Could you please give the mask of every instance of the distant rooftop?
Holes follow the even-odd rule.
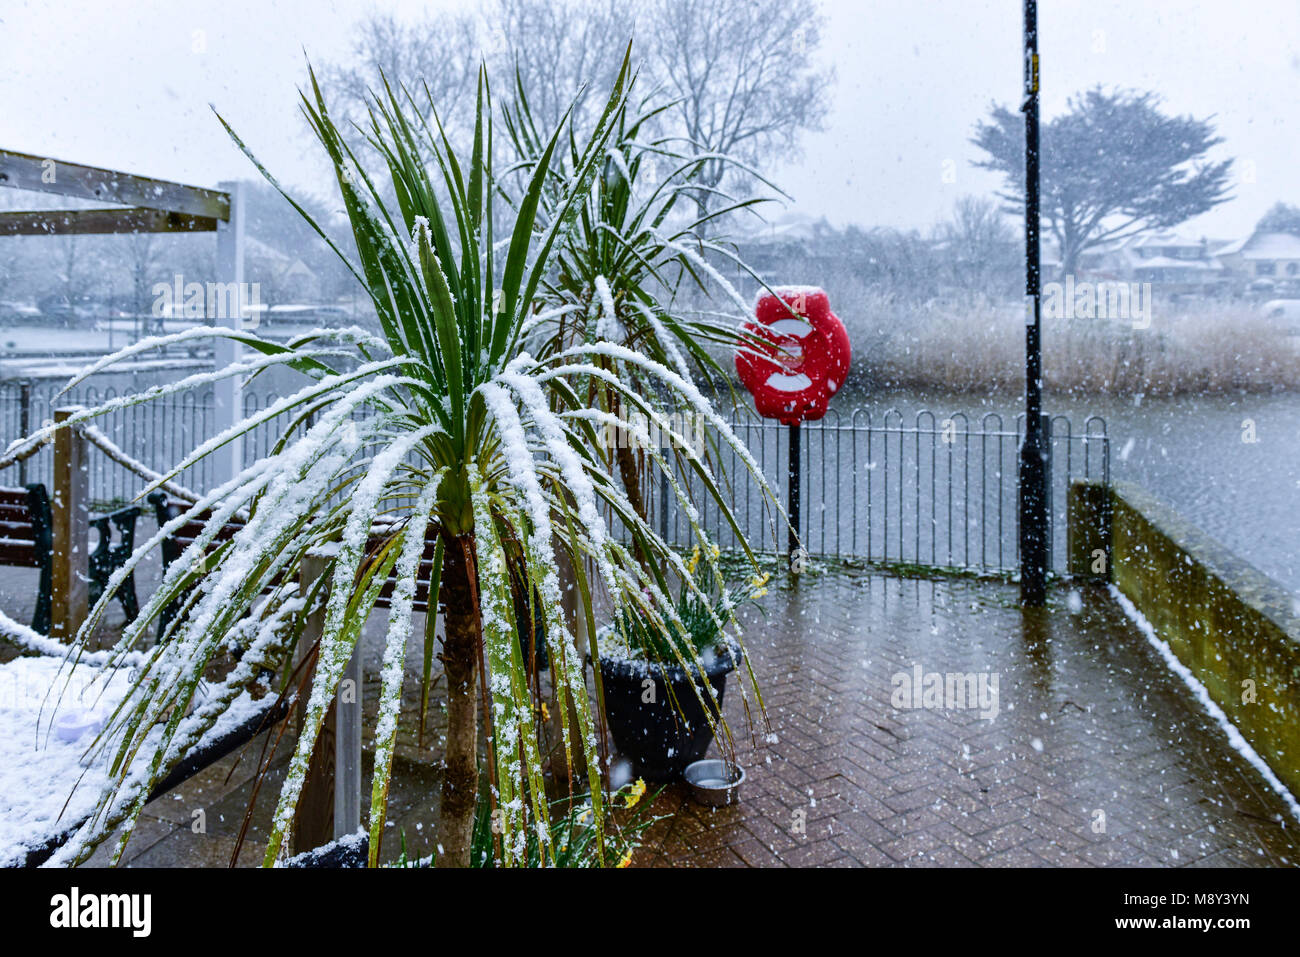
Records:
[[[1256,233],[1246,238],[1232,243],[1216,252],[1220,255],[1240,254],[1243,258],[1250,260],[1263,259],[1300,259],[1300,237],[1290,233],[1277,232]]]
[[[814,240],[831,227],[824,217],[818,218],[792,210],[786,210],[764,222],[749,221],[748,228],[744,229],[740,238],[753,243],[805,242]]]

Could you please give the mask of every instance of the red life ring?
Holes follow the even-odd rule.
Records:
[[[743,340],[736,348],[735,363],[740,380],[754,397],[758,414],[791,425],[824,417],[830,399],[845,382],[851,358],[850,340],[841,321],[831,311],[826,293],[818,287],[776,287],[775,294],[763,293],[756,302],[756,320],[744,323],[744,330],[755,338]]]

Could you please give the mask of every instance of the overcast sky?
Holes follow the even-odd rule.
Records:
[[[291,184],[323,192],[328,182],[296,107],[296,88],[303,78],[303,49],[321,63],[347,54],[351,24],[378,4],[360,0],[0,0],[0,147],[203,185],[254,173],[219,127],[207,104],[214,103],[276,174]],[[957,195],[992,192],[997,180],[971,167],[970,129],[992,100],[1016,102],[1020,83],[1020,3],[1016,0],[823,0],[829,26],[824,52],[839,72],[827,130],[806,137],[804,158],[777,171],[777,180],[795,198],[797,210],[839,223],[925,227],[946,213]],[[1045,114],[1054,115],[1070,94],[1097,83],[1157,90],[1172,111],[1217,116],[1223,155],[1238,157],[1235,199],[1188,225],[1194,233],[1230,238],[1249,230],[1262,212],[1278,199],[1300,204],[1300,122],[1300,0],[1044,0],[1040,16]],[[428,6],[473,5],[446,2],[382,4],[413,13]]]

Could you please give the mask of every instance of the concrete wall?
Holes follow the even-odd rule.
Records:
[[[1294,794],[1300,794],[1300,614],[1289,590],[1261,573],[1139,486],[1118,482],[1111,488],[1078,481],[1071,488],[1069,506],[1069,549],[1071,574],[1113,581],[1203,684],[1240,732]],[[1104,562],[1097,562],[1097,549],[1106,551]]]

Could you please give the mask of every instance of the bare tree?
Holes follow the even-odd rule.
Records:
[[[496,0],[482,17],[439,13],[408,24],[389,14],[374,14],[360,23],[350,65],[333,65],[322,72],[332,98],[353,120],[364,115],[365,90],[376,87],[382,74],[417,89],[426,81],[448,127],[462,131],[472,105],[472,79],[479,62],[485,62],[493,76],[514,79],[516,67],[539,129],[552,129],[576,97],[579,125],[587,122],[585,89],[602,88],[617,71],[628,42],[635,39],[634,55],[643,56],[641,94],[657,90],[676,101],[661,123],[701,152],[714,156],[697,175],[702,187],[697,200],[703,214],[732,167],[725,156],[762,168],[779,152],[795,153],[802,132],[820,128],[827,114],[833,71],[816,66],[823,26],[815,0],[655,0],[640,8],[613,0]],[[513,89],[496,88],[496,98],[513,98]]]
[[[379,88],[384,79],[407,86],[422,108],[428,105],[423,89],[426,84],[448,133],[464,132],[473,112],[475,75],[481,63],[506,87],[494,90],[496,97],[513,97],[516,67],[536,118],[544,129],[553,129],[576,97],[580,116],[588,88],[604,88],[615,76],[635,27],[629,14],[613,0],[498,0],[480,16],[442,12],[425,14],[420,20],[405,22],[388,13],[376,13],[360,21],[348,64],[331,64],[321,71],[332,100],[348,119],[358,123],[365,115],[367,90]]]
[[[651,7],[651,22],[642,34],[651,45],[655,74],[678,101],[674,109],[685,136],[700,153],[716,154],[697,177],[705,188],[696,198],[703,214],[711,206],[712,190],[719,189],[731,168],[724,155],[757,166],[765,165],[777,151],[796,152],[803,131],[820,129],[829,109],[829,93],[834,71],[818,67],[816,55],[821,40],[822,20],[812,0],[657,0]]]
[[[20,286],[17,280],[26,273],[31,271],[28,265],[30,247],[23,241],[24,237],[12,237],[0,246],[0,299],[7,299],[12,295],[17,297]]]
[[[423,94],[426,84],[443,122],[451,130],[460,129],[473,114],[475,80],[479,63],[481,31],[479,22],[472,14],[428,13],[418,20],[405,22],[388,13],[376,13],[358,22],[349,63],[327,65],[322,71],[322,82],[330,89],[331,106],[345,118],[364,127],[369,89],[381,89],[385,76],[391,84],[407,85],[421,107],[429,105]]]
[[[134,327],[136,339],[144,335],[148,327],[151,310],[150,283],[151,273],[157,264],[161,250],[158,234],[149,232],[130,234],[119,247],[130,275],[132,291],[132,310],[135,314]]]
[[[59,237],[58,248],[61,264],[60,278],[63,298],[67,304],[69,321],[75,313],[75,308],[85,293],[90,279],[85,275],[84,260],[83,238],[75,234]]]
[[[551,130],[557,125],[570,105],[574,104],[580,124],[593,119],[585,115],[589,91],[606,89],[613,83],[635,29],[634,11],[614,0],[499,0],[495,13],[488,21],[485,57],[492,75],[514,79],[516,69],[540,129]]]
[[[951,217],[937,226],[934,236],[943,246],[945,270],[952,285],[965,290],[986,294],[997,292],[1009,293],[1014,289],[1021,252],[1016,231],[996,201],[985,197],[963,196],[956,201]]]

